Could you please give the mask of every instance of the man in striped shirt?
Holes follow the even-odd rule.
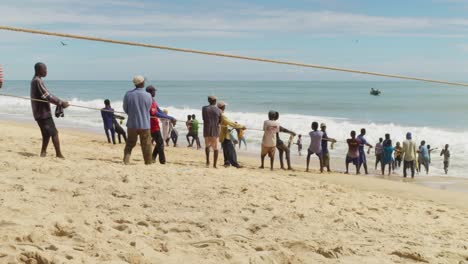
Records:
[[[3,69],[1,63],[0,65],[0,88],[2,88],[3,84]]]

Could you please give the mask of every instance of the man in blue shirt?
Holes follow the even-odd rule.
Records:
[[[133,78],[133,82],[136,88],[127,92],[123,100],[123,108],[125,112],[128,115],[127,128],[128,137],[124,151],[124,163],[129,164],[131,153],[136,144],[139,136],[145,164],[148,165],[152,163],[151,146],[150,117],[150,110],[152,103],[151,95],[144,90],[145,80],[143,76],[138,75]]]
[[[373,146],[369,144],[365,138],[364,137],[366,134],[366,129],[362,128],[361,131],[361,133],[357,138],[360,143],[359,148],[359,169],[363,164],[366,176],[368,174],[368,170],[366,158],[366,154],[364,148],[366,146],[370,147],[368,148],[373,148]]]
[[[114,115],[114,110],[115,109],[111,108],[110,101],[109,99],[104,100],[105,108],[101,109],[101,114],[103,121],[104,128],[108,143],[111,143],[111,138],[113,144],[116,144],[115,139],[115,131],[113,123]],[[109,134],[110,131],[110,136]]]

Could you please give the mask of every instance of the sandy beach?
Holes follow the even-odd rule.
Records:
[[[40,146],[40,132],[34,123],[18,123],[1,121],[0,146],[0,263],[253,263],[468,263],[468,193],[430,188],[407,180],[335,174],[259,170],[257,158],[241,156],[240,160],[246,167],[242,169],[227,168],[205,169],[203,152],[184,148],[166,148],[168,164],[144,166],[139,146],[133,150],[132,165],[124,166],[122,162],[123,146],[106,144],[103,135],[60,129],[62,147],[66,160],[54,158],[52,145],[46,158],[38,157]],[[443,182],[435,177],[431,182]]]

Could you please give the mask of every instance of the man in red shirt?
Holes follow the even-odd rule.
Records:
[[[150,112],[151,118],[150,122],[151,126],[151,135],[156,144],[152,154],[153,164],[156,160],[159,154],[159,160],[160,164],[165,164],[166,160],[164,150],[164,140],[161,133],[161,130],[158,118],[162,118],[171,120],[175,120],[173,117],[169,116],[162,111],[159,107],[157,103],[154,98],[156,94],[157,89],[151,85],[146,88],[147,92],[151,94],[152,98],[152,104],[150,108]]]

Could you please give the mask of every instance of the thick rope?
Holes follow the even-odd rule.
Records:
[[[99,108],[85,106],[73,104],[69,104],[70,107],[75,107],[84,109],[100,111],[109,112],[120,114],[127,115],[125,112],[115,111],[108,110]],[[8,97],[26,100],[45,103],[50,103],[49,101],[40,99],[36,99],[28,97],[19,96],[8,94],[0,93],[0,96]],[[259,131],[263,131],[262,129],[248,128],[247,127],[248,130]],[[177,122],[185,122],[185,120],[180,120],[176,119]],[[149,118],[156,118],[160,120],[165,118],[151,117]],[[221,127],[230,127],[228,126],[222,126],[221,124]],[[200,122],[199,124],[201,125],[204,123]]]
[[[352,69],[318,65],[316,64],[310,64],[295,62],[277,60],[235,55],[222,53],[212,52],[197,50],[178,48],[166,46],[148,44],[135,42],[115,40],[103,38],[61,33],[45,31],[30,29],[6,26],[0,26],[0,30],[3,30],[36,34],[53,36],[85,40],[110,43],[117,44],[135,46],[157,49],[167,50],[179,52],[199,54],[211,56],[225,57],[229,58],[254,61],[303,67],[304,67],[352,73],[400,79],[435,83],[462,86],[468,86],[468,84],[464,83],[454,82],[439,80],[414,77],[392,74],[388,74],[375,72],[356,70]]]

